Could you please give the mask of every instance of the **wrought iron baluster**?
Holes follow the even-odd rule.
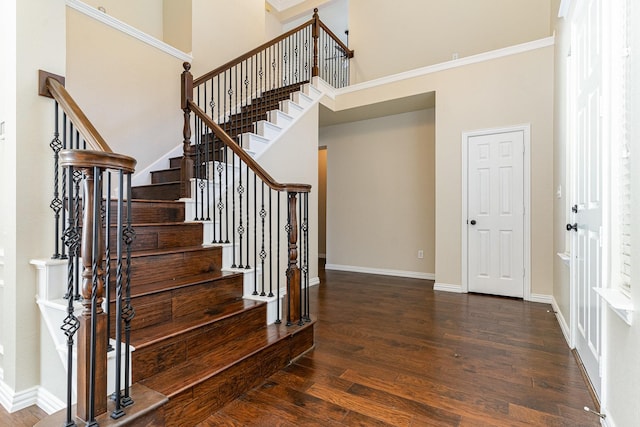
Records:
[[[63,146],[62,142],[59,138],[59,107],[56,100],[54,107],[54,134],[49,146],[53,150],[54,158],[54,185],[53,198],[50,204],[50,208],[54,211],[54,220],[55,234],[53,259],[58,259],[62,258],[60,251],[60,231],[63,226],[60,222],[60,212],[63,206],[63,202],[60,198],[59,187],[59,153]]]
[[[122,319],[123,283],[123,213],[124,193],[123,172],[119,171],[117,208],[116,215],[116,272],[115,289],[116,293],[115,300],[115,346],[115,389],[111,399],[115,401],[115,407],[110,415],[114,420],[121,417],[126,414],[122,408],[121,394],[122,386],[121,381],[122,359],[121,355],[122,351]]]
[[[280,250],[281,252],[280,237],[281,232],[280,223],[280,190],[277,193],[277,199],[276,203],[277,207],[276,221],[277,239],[277,247],[276,251],[277,255],[276,266],[276,306],[277,318],[275,322],[277,324],[281,324],[280,293]]]
[[[126,407],[131,405],[135,402],[130,395],[130,374],[129,376],[131,361],[130,362],[131,322],[135,316],[135,311],[131,304],[131,285],[130,281],[131,273],[131,246],[136,236],[135,231],[132,226],[131,191],[131,173],[126,173],[127,191],[126,209],[127,213],[127,225],[123,232],[123,237],[126,248],[126,262],[125,269],[126,273],[125,290],[125,300],[122,314],[125,326],[125,355],[124,378],[124,394],[122,398],[122,405]]]
[[[112,351],[113,349],[109,339],[111,319],[110,296],[111,266],[111,190],[112,186],[111,175],[111,171],[106,171],[107,179],[107,184],[105,210],[105,257],[106,261],[105,266],[105,298],[106,302],[105,307],[107,327],[106,328],[108,336],[107,337],[107,351]]]
[[[268,213],[269,217],[269,292],[268,296],[273,297],[273,261],[272,252],[273,254],[272,245],[272,223],[273,219],[272,210],[272,192],[273,190],[269,188],[268,190],[269,194],[269,209]],[[264,259],[263,261],[263,276],[264,274]],[[263,191],[264,189],[264,182],[263,184]]]
[[[66,385],[67,389],[66,398],[66,418],[65,427],[77,426],[72,417],[73,367],[73,357],[74,337],[80,325],[78,319],[75,315],[74,299],[73,297],[75,284],[78,278],[74,273],[76,267],[78,262],[78,250],[80,239],[75,219],[78,213],[74,208],[75,199],[73,192],[73,183],[74,177],[73,168],[70,166],[67,176],[70,193],[67,200],[68,218],[68,226],[63,235],[64,244],[68,247],[69,260],[67,268],[67,288],[65,297],[67,298],[66,316],[61,327],[67,339],[67,368]],[[63,132],[66,133],[66,128],[63,128]]]

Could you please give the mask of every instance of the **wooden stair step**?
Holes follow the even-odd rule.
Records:
[[[135,252],[163,249],[190,247],[202,245],[203,224],[198,222],[164,222],[162,223],[156,223],[144,224],[136,223],[132,224],[136,236],[131,245],[131,250]],[[109,238],[112,258],[116,258],[116,252],[118,236],[116,227],[112,224]]]
[[[173,291],[194,286],[209,284],[221,279],[232,278],[241,278],[244,276],[240,273],[228,272],[217,270],[218,271],[209,272],[171,279],[164,280],[141,284],[131,287],[131,297],[134,298],[143,296],[156,294],[162,292]],[[115,298],[111,292],[111,302],[115,301]]]
[[[240,299],[234,302],[210,306],[208,311],[186,316],[165,324],[156,325],[139,331],[132,339],[132,343],[136,349],[133,356],[133,381],[140,381],[165,371],[173,367],[199,357],[203,354],[211,352],[233,340],[242,339],[254,331],[262,329],[266,322],[266,303]]]
[[[168,402],[168,398],[165,396],[140,384],[132,384],[130,391],[130,395],[134,402],[134,404],[123,409],[127,415],[117,419],[112,419],[110,415],[115,408],[114,402],[110,399],[107,400],[107,412],[97,417],[96,421],[99,426],[104,427],[147,426],[165,426],[164,411],[163,405]],[[37,427],[57,427],[65,425],[66,421],[66,408],[45,418],[36,424]],[[74,417],[77,426],[85,425],[84,421]],[[72,409],[72,414],[76,414],[76,404]]]
[[[158,200],[176,201],[176,200],[180,199],[180,182],[175,183],[159,183],[132,187],[132,197],[137,199]]]
[[[179,165],[178,166],[166,169],[153,171],[151,173],[151,183],[154,184],[175,182],[179,182],[181,178],[181,169]]]
[[[220,271],[222,263],[222,249],[218,246],[204,246],[203,245],[176,249],[163,249],[133,252],[131,256],[130,282],[132,289],[138,286],[153,283],[169,281],[200,274]],[[115,280],[116,262],[112,259],[111,266],[113,273],[111,277],[111,285]]]
[[[230,401],[257,386],[265,379],[280,369],[284,368],[296,357],[313,347],[313,324],[308,324],[302,327],[287,328],[280,325],[271,325],[247,335],[243,339],[231,342],[229,346],[223,346],[194,360],[162,373],[144,382],[148,386],[159,391],[164,390],[171,400],[165,405],[167,425],[195,425]]]
[[[131,303],[135,310],[135,316],[131,323],[132,329],[136,330],[170,322],[199,312],[203,312],[209,309],[213,300],[217,304],[223,304],[236,301],[242,298],[243,284],[243,278],[242,274],[217,272],[182,279],[182,283],[174,281],[168,281],[133,287],[134,293],[131,298]],[[111,331],[111,337],[115,336],[115,293],[112,288],[110,295]]]

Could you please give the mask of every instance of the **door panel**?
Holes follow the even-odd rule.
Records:
[[[517,297],[522,297],[524,293],[524,238],[523,186],[524,182],[523,167],[523,158],[524,136],[522,131],[516,131],[468,137],[468,203],[468,277],[469,291]]]
[[[572,27],[572,43],[575,53],[575,62],[574,78],[576,83],[575,104],[575,126],[573,130],[576,160],[573,177],[575,202],[579,211],[575,215],[575,222],[579,224],[572,240],[572,255],[571,273],[575,299],[573,306],[575,313],[575,340],[576,348],[596,393],[600,395],[601,315],[601,301],[593,289],[601,287],[601,272],[602,252],[601,248],[602,204],[601,196],[602,184],[602,145],[600,108],[602,73],[602,61],[600,45],[600,0],[586,0],[577,3],[574,15],[571,19]]]

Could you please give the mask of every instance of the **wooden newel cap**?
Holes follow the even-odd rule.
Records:
[[[189,72],[191,67],[191,64],[188,62],[184,62],[183,65],[183,69],[186,71],[184,72]]]

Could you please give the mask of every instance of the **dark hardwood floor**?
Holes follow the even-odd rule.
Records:
[[[312,288],[312,310],[317,316],[315,349],[203,422],[200,426],[424,426],[600,426],[598,418],[583,411],[583,406],[593,404],[580,370],[565,341],[550,306],[511,299],[477,295],[434,292],[430,281],[330,271],[321,277],[322,285]],[[9,416],[0,409],[0,425],[26,426],[41,415],[41,411],[31,408]]]

